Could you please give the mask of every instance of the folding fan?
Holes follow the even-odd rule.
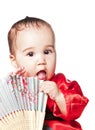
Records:
[[[44,93],[39,91],[39,84],[44,81],[40,80],[38,80],[37,77],[24,77],[16,75],[15,76],[11,76],[4,78],[0,79],[0,130],[42,130],[44,121],[46,105],[47,101],[47,95]]]

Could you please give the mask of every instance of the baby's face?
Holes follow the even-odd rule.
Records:
[[[56,62],[56,53],[55,49],[54,38],[51,30],[47,26],[43,26],[39,28],[38,29],[33,27],[27,28],[24,30],[18,32],[17,34],[16,41],[15,56],[14,60],[12,59],[11,59],[15,64],[16,67],[24,67],[26,71],[25,75],[23,76],[37,76],[39,79],[46,80],[50,79],[54,74],[55,70]]]

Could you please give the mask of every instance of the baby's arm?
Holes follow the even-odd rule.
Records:
[[[54,103],[55,101],[57,105],[61,112],[61,113],[65,115],[66,113],[66,105],[63,93],[62,93],[55,82],[51,81],[45,81],[41,83],[40,87],[40,91],[42,91],[48,94],[48,95],[53,101],[54,99]]]
[[[52,98],[55,100],[51,100],[49,97],[48,100],[47,105],[48,109],[52,112],[54,116],[62,118],[66,120],[74,120],[78,118],[82,113],[84,109],[88,102],[88,98],[84,96],[81,89],[79,85],[76,81],[68,81],[63,74],[58,74],[51,80],[53,81],[57,84],[55,88],[56,88],[57,92],[57,94],[55,98]],[[58,91],[57,89],[56,87],[58,87]],[[52,92],[54,90],[53,88]],[[51,98],[51,95],[50,96]]]

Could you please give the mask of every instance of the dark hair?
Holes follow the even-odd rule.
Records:
[[[40,28],[42,25],[45,26],[49,27],[51,30],[55,41],[55,35],[53,30],[50,24],[42,19],[34,17],[30,17],[26,16],[25,18],[20,20],[13,24],[8,33],[8,40],[9,50],[12,55],[14,52],[13,42],[14,43],[15,43],[17,34],[17,32],[22,30],[28,27],[32,27],[31,26],[33,27]]]

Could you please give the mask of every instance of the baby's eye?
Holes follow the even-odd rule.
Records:
[[[44,54],[48,54],[52,51],[50,50],[46,50],[45,49]]]
[[[33,52],[29,52],[27,55],[31,57],[33,56]]]

